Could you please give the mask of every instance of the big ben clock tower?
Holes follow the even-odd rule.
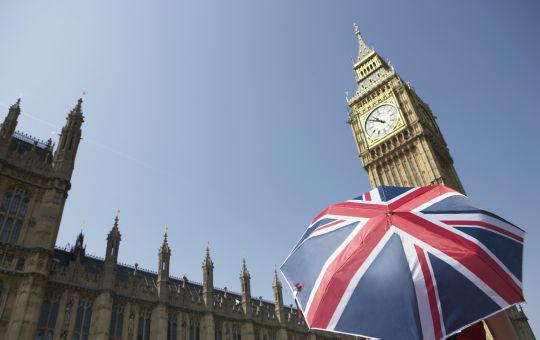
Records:
[[[357,89],[352,97],[347,99],[349,110],[348,122],[352,128],[360,157],[373,187],[381,185],[398,186],[422,186],[436,184],[442,184],[464,193],[463,187],[454,167],[452,158],[431,109],[416,93],[412,87],[401,79],[389,62],[384,60],[374,49],[367,45],[360,33],[358,26],[355,23],[354,28],[359,45],[358,59],[353,64],[357,85]],[[535,339],[524,312],[513,306],[506,311],[520,339]]]
[[[463,188],[454,168],[452,158],[430,108],[415,92],[413,88],[402,80],[391,65],[386,61],[373,49],[365,43],[356,24],[355,31],[359,44],[358,60],[353,64],[358,88],[354,95],[347,99],[350,110],[348,122],[351,124],[362,163],[368,174],[372,186],[386,185],[405,186],[420,186],[432,184],[443,184],[464,193]]]

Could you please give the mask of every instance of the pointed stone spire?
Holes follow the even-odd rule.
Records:
[[[72,252],[75,256],[75,258],[79,259],[85,256],[84,236],[82,229],[78,235],[76,240],[75,245],[72,249]]]
[[[119,230],[119,215],[120,211],[118,209],[115,217],[113,226],[108,234],[107,239],[107,250],[105,258],[105,262],[109,264],[115,264],[117,263],[119,247],[121,239],[121,234]]]
[[[242,269],[240,273],[240,277],[242,292],[242,305],[243,311],[245,316],[251,316],[251,301],[250,278],[250,274],[247,268],[245,259],[243,259],[242,265]]]
[[[169,294],[169,289],[168,285],[169,281],[169,274],[171,251],[168,242],[168,228],[166,225],[162,244],[159,250],[158,255],[159,259],[158,268],[158,276],[157,285],[158,295],[160,302],[164,303],[168,302]]]
[[[82,111],[82,98],[79,99],[75,107],[71,110],[66,119],[66,123],[61,132],[59,143],[54,155],[53,162],[54,168],[58,170],[64,178],[70,179],[72,173],[77,152],[82,133],[81,129],[84,118]]]
[[[12,136],[15,131],[21,111],[20,106],[21,99],[18,97],[17,102],[10,106],[8,113],[2,125],[0,132],[0,137],[5,140],[9,140]]]
[[[80,98],[79,98],[75,107],[70,111],[70,115],[81,116],[82,116],[82,105],[83,101],[82,97]]]
[[[209,267],[213,268],[213,262],[210,255],[209,243],[206,248],[205,255],[205,257],[203,261],[203,267]]]
[[[355,34],[358,40],[359,46],[359,50],[357,60],[357,62],[361,61],[367,57],[372,53],[375,51],[371,48],[371,47],[367,45],[362,36],[360,32],[359,26],[355,23],[353,25]]]
[[[214,265],[212,260],[210,256],[210,252],[209,245],[207,245],[206,250],[205,257],[202,264],[203,274],[203,298],[207,309],[213,309],[213,273]]]
[[[272,285],[274,294],[275,312],[276,317],[280,323],[284,323],[285,321],[284,308],[283,302],[282,285],[276,268],[274,271],[274,276],[273,283]]]
[[[107,236],[107,242],[105,258],[104,264],[104,277],[102,281],[102,286],[104,290],[109,290],[113,288],[115,284],[116,278],[116,270],[118,259],[119,248],[121,239],[121,234],[120,234],[118,225],[119,219],[119,211],[117,211],[114,221],[113,226],[109,232]]]
[[[169,253],[170,255],[170,248],[168,242],[168,227],[166,224],[164,228],[165,228],[163,240],[162,244],[160,248],[160,253]]]

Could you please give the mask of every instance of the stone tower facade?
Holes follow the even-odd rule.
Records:
[[[454,167],[451,155],[431,109],[416,93],[412,86],[401,79],[389,61],[384,60],[375,50],[366,43],[360,32],[359,27],[355,24],[354,29],[359,45],[358,57],[353,64],[357,87],[353,96],[347,99],[349,110],[348,122],[351,126],[361,160],[373,188],[380,185],[397,186],[420,186],[442,184],[463,193],[464,189]],[[510,308],[507,313],[520,339],[535,339],[523,310],[515,308]]]
[[[2,298],[1,308],[9,311],[9,319],[2,319],[1,329],[6,339],[29,339],[34,337],[39,315],[47,288],[47,280],[54,257],[54,249],[66,198],[71,185],[70,180],[81,134],[81,126],[84,119],[81,109],[81,99],[69,114],[60,138],[60,144],[54,154],[51,140],[43,142],[16,131],[18,119],[21,113],[20,99],[9,110],[0,130],[0,191],[2,198],[0,209],[0,263],[4,277],[1,283]]]
[[[0,339],[106,340],[110,339],[137,340],[310,340],[351,337],[308,331],[301,314],[291,306],[284,306],[282,288],[278,276],[274,277],[272,284],[275,301],[269,301],[251,296],[250,274],[244,261],[240,274],[241,293],[234,293],[225,288],[214,287],[214,263],[207,248],[202,265],[202,284],[184,278],[173,277],[169,271],[172,253],[166,232],[157,253],[157,271],[145,270],[117,262],[121,246],[120,220],[117,213],[106,239],[106,250],[103,258],[87,254],[82,232],[77,236],[74,246],[68,249],[55,246],[65,202],[69,191],[84,120],[81,99],[69,113],[55,151],[51,140],[44,142],[16,131],[18,118],[21,114],[20,99],[10,107],[0,129]]]
[[[355,24],[355,32],[359,45],[358,57],[353,66],[357,84],[357,92],[348,101],[350,112],[348,122],[351,124],[361,160],[373,187],[381,185],[410,186],[419,186],[431,184],[443,184],[462,192],[464,191],[453,165],[453,161],[430,107],[418,96],[412,87],[401,79],[389,62],[384,60],[376,51],[366,44],[358,28]]]

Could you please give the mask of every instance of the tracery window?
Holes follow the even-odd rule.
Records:
[[[241,331],[239,326],[238,325],[234,325],[233,327],[232,334],[232,339],[235,340],[241,340]]]
[[[200,325],[198,320],[190,320],[189,325],[189,327],[188,340],[200,340]]]
[[[15,190],[11,189],[4,193],[0,207],[0,241],[8,243],[15,244],[19,237],[27,210],[28,209],[29,201],[28,195],[24,192],[18,189]]]
[[[54,330],[58,314],[59,303],[59,299],[55,297],[46,296],[43,302],[35,337],[36,340],[52,340],[54,335]]]
[[[111,318],[109,332],[110,339],[121,339],[123,331],[124,311],[124,306],[122,305],[114,305],[111,314]]]
[[[142,310],[139,315],[138,325],[137,340],[149,340],[150,338],[150,327],[151,313],[147,310]]]
[[[169,314],[168,322],[167,337],[168,340],[177,340],[177,323],[176,316],[173,312],[172,314]]]
[[[77,312],[74,330],[74,334],[72,340],[88,340],[89,333],[91,320],[92,316],[92,302],[86,299],[80,299],[78,305]]]

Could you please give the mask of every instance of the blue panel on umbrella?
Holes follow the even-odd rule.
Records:
[[[336,219],[332,219],[326,218],[320,220],[316,223],[314,224],[306,230],[299,241],[295,247],[295,248],[303,241],[316,229],[322,225],[330,223],[334,221],[336,221]]]
[[[476,213],[486,215],[492,217],[509,224],[515,226],[515,225],[501,217],[495,214],[485,210],[478,208],[472,200],[465,196],[459,195],[455,195],[446,198],[428,207],[422,211],[423,213],[436,214],[449,214],[472,213]]]
[[[378,188],[379,194],[381,198],[382,201],[388,201],[412,189],[412,187],[405,187],[383,186],[379,186]]]
[[[434,256],[428,253],[438,289],[438,295],[440,300],[444,323],[447,334],[460,329],[495,312],[501,308],[494,302],[482,291],[478,287],[452,267],[445,262]]]
[[[467,213],[471,213],[478,212],[479,209],[468,197],[460,195],[453,195],[455,196],[450,196],[438,202],[431,205],[422,211],[424,213],[432,213],[436,214],[453,212],[451,213],[461,213],[459,212]]]
[[[281,270],[291,285],[300,283],[305,287],[298,293],[297,298],[301,306],[305,307],[311,291],[317,278],[320,273],[325,262],[354,229],[358,223],[356,222],[350,225],[322,235],[311,238],[298,247],[281,268]]]
[[[511,271],[518,280],[522,281],[522,255],[523,247],[520,243],[509,238],[484,229],[471,227],[456,227],[456,228],[480,241],[483,244]]]
[[[417,302],[411,275],[400,239],[397,235],[393,235],[358,283],[335,329],[337,331],[359,334],[386,339],[422,339],[422,334],[418,313]]]

